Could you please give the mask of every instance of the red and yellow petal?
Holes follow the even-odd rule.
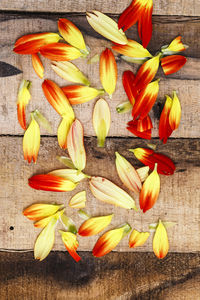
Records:
[[[106,228],[110,223],[112,219],[113,215],[112,213],[111,215],[96,217],[94,217],[90,218],[83,223],[80,227],[78,233],[82,236],[90,236],[98,234],[100,232]]]
[[[35,71],[38,76],[38,77],[42,79],[44,76],[44,68],[42,63],[37,53],[33,54],[32,55],[32,64]]]
[[[153,250],[155,254],[159,259],[163,259],[167,254],[169,250],[169,245],[167,233],[166,229],[161,220],[160,220],[157,226],[155,234],[153,240]]]
[[[130,236],[129,241],[129,246],[130,248],[134,248],[140,246],[142,246],[147,240],[150,234],[149,232],[140,232],[136,230],[133,230]]]
[[[163,140],[164,145],[167,141],[168,137],[172,134],[172,130],[169,123],[169,116],[172,105],[172,99],[168,96],[166,96],[166,101],[160,117],[159,126],[159,136],[160,140]]]
[[[49,216],[54,215],[63,205],[46,204],[40,203],[36,203],[38,204],[34,204],[26,208],[23,212],[24,216],[31,220],[37,221]]]
[[[184,51],[188,46],[184,45],[181,40],[181,36],[179,36],[175,38],[169,45],[165,46],[162,47],[161,50],[164,55],[171,55],[175,53]]]
[[[81,258],[77,253],[76,251],[79,245],[77,238],[75,234],[71,232],[66,232],[59,230],[60,234],[61,234],[62,240],[66,248],[69,253],[77,263],[79,260],[80,262]]]
[[[73,122],[73,119],[71,118],[63,117],[61,121],[58,128],[57,132],[57,136],[59,145],[62,149],[66,149],[67,147],[67,137],[71,126]]]
[[[22,129],[26,130],[26,120],[25,111],[26,107],[28,104],[30,100],[31,96],[29,89],[31,85],[31,82],[23,79],[20,85],[19,92],[18,90],[17,105],[17,109],[18,121]]]
[[[53,43],[44,46],[40,48],[40,51],[41,55],[51,60],[58,61],[68,61],[76,59],[84,55],[76,48],[70,45],[62,43]]]
[[[151,130],[153,127],[153,125],[151,119],[149,115],[147,115],[144,119],[140,120],[141,119],[135,120],[133,120],[129,122],[128,122],[127,126],[128,125],[127,129],[132,133],[137,136],[146,139],[151,139]]]
[[[181,107],[180,102],[175,91],[174,91],[172,103],[171,109],[169,115],[169,124],[172,130],[176,130],[179,126],[181,118]]]
[[[153,172],[148,176],[143,185],[140,194],[140,200],[139,198],[140,203],[140,207],[144,214],[147,210],[148,210],[152,208],[157,200],[159,195],[160,189],[160,178],[157,171],[157,165],[156,165]]]
[[[178,71],[184,66],[187,61],[187,58],[183,56],[179,55],[170,55],[172,56],[168,56],[161,59],[161,65],[165,75],[169,75],[174,73]]]
[[[152,35],[152,19],[153,5],[153,1],[151,0],[149,0],[145,7],[145,8],[142,14],[138,20],[138,31],[140,38],[141,38],[143,47],[146,48],[148,45],[151,39]]]
[[[135,41],[129,39],[127,44],[126,45],[116,44],[113,47],[112,45],[112,49],[121,54],[129,57],[138,58],[151,58],[152,56],[147,49],[145,49],[142,45]]]
[[[136,86],[135,85],[135,76],[133,72],[128,70],[123,73],[122,81],[124,88],[125,91],[129,100],[133,106],[135,104],[135,100],[138,94],[138,91]]]

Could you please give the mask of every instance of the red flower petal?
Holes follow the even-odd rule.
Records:
[[[132,104],[133,105],[135,104],[135,100],[136,98],[138,93],[136,87],[134,83],[135,79],[135,76],[133,72],[131,71],[125,71],[123,74],[122,80],[124,88],[125,91],[129,100]]]
[[[160,140],[163,140],[164,145],[167,141],[168,137],[172,134],[172,130],[169,123],[169,115],[171,110],[172,104],[172,100],[168,95],[162,112],[160,117],[159,126],[159,134]]]
[[[176,72],[184,66],[187,60],[186,57],[179,55],[170,55],[172,56],[168,56],[161,59],[161,65],[165,74],[165,75],[169,75],[174,73]]]

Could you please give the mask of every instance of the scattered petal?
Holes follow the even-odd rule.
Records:
[[[167,222],[162,222],[166,229],[169,228],[170,228],[176,225],[178,223],[174,222],[166,221]],[[149,225],[149,228],[150,232],[155,232],[157,227],[159,223],[153,223]]]
[[[173,95],[173,99],[171,109],[169,115],[169,124],[171,128],[173,131],[177,129],[179,126],[181,118],[181,107],[180,102],[175,91],[174,91]]]
[[[52,133],[52,128],[50,122],[42,115],[44,114],[41,114],[39,110],[36,109],[33,113],[34,115],[35,120],[44,128],[50,133]]]
[[[80,209],[85,207],[85,203],[87,199],[86,198],[86,191],[82,191],[74,195],[71,199],[69,203],[69,206],[72,208]]]
[[[66,166],[71,169],[76,169],[76,168],[73,163],[71,159],[69,157],[61,156],[56,156],[56,157],[60,162]]]
[[[144,119],[140,120],[141,119],[129,121],[127,125],[128,125],[127,129],[132,133],[135,135],[144,139],[151,139],[151,130],[153,127],[151,119],[148,114]]]
[[[139,168],[136,170],[141,181],[142,182],[144,182],[147,178],[149,174],[149,168],[150,170],[149,166],[147,166]]]
[[[55,170],[49,173],[48,174],[60,177],[64,179],[67,179],[75,183],[77,183],[86,178],[88,178],[88,175],[86,175],[82,172],[79,171],[75,169],[57,169],[59,170]]]
[[[31,82],[23,79],[20,85],[20,87],[18,93],[17,103],[18,121],[19,123],[22,128],[22,129],[26,130],[26,122],[25,109],[29,102],[31,97],[29,90],[31,86]]]
[[[169,137],[172,134],[172,130],[169,123],[169,116],[171,109],[173,101],[170,97],[166,95],[166,101],[160,117],[159,126],[159,136],[160,140],[163,140],[163,142],[165,145]]]
[[[70,232],[66,232],[59,230],[60,234],[61,234],[62,240],[66,248],[69,253],[73,258],[76,262],[80,261],[81,257],[78,255],[76,251],[79,245],[76,235]]]
[[[159,223],[156,229],[156,231],[153,240],[153,250],[156,256],[160,259],[164,258],[167,254],[169,250],[169,245],[167,233],[166,229],[161,220],[159,220]]]
[[[67,44],[61,43],[53,43],[44,46],[40,48],[40,51],[41,55],[51,60],[58,61],[68,61],[76,59],[84,56],[79,49],[76,48]]]
[[[116,45],[112,46],[112,49],[121,54],[128,57],[144,59],[151,58],[152,56],[147,49],[145,49],[142,45],[135,41],[129,39],[127,44],[126,45],[114,44]]]
[[[133,72],[128,70],[129,71],[125,71],[123,74],[122,80],[124,89],[131,104],[134,106],[136,97],[137,97],[138,93],[138,91],[136,87],[134,81],[135,83],[135,76]]]
[[[184,45],[181,40],[181,36],[179,36],[175,38],[169,45],[165,46],[164,45],[161,49],[161,52],[165,55],[172,55],[176,53],[181,52],[188,48],[188,46]]]
[[[38,77],[42,79],[44,76],[44,68],[42,63],[40,59],[38,54],[36,53],[34,54],[32,54],[32,65],[35,71],[38,76]]]
[[[36,203],[38,204],[34,204],[26,208],[23,212],[24,216],[26,216],[28,219],[36,221],[41,220],[41,219],[55,214],[63,205],[46,204],[40,203]]]
[[[180,70],[185,64],[187,62],[187,58],[183,56],[179,55],[170,55],[172,56],[168,56],[161,59],[161,64],[163,71],[165,75],[169,75],[174,73]]]
[[[136,64],[140,64],[140,65],[145,63],[145,62],[149,60],[149,58],[135,58],[123,55],[122,54],[121,59],[122,59],[127,62]]]
[[[113,215],[112,213],[111,215],[96,217],[94,217],[90,218],[83,223],[80,227],[78,233],[82,236],[90,236],[95,235],[104,230],[110,223],[112,219]]]
[[[134,248],[140,246],[142,246],[147,240],[150,234],[149,232],[140,232],[136,230],[133,230],[130,236],[129,241],[129,246],[130,248]]]
[[[116,108],[117,113],[122,114],[126,113],[132,110],[132,106],[133,107],[131,103],[129,102],[131,101],[127,101],[120,103]]]
[[[74,234],[78,233],[77,232],[77,229],[75,224],[73,220],[69,217],[65,215],[67,214],[62,214],[60,219],[63,226],[64,226],[65,230],[66,230]]]
[[[46,217],[34,223],[34,226],[38,228],[42,228],[46,227],[53,218],[56,218],[57,220],[61,217],[64,212],[65,209],[63,209],[59,211],[53,215]]]
[[[61,121],[58,128],[57,132],[57,136],[59,145],[62,149],[66,149],[67,147],[67,137],[71,126],[73,122],[73,119],[69,118],[65,118],[64,116]]]

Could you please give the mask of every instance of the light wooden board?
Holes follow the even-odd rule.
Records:
[[[42,1],[38,0],[24,0],[26,1],[14,0],[10,1],[2,0],[0,8],[3,10],[10,10],[33,11],[38,11],[61,12],[83,12],[94,9],[99,10],[106,13],[112,13],[119,14],[132,2],[129,0],[120,0],[115,3],[111,0],[104,1],[96,0],[84,0],[80,1],[76,0],[72,1],[72,0],[67,1],[59,0],[46,0]],[[193,0],[189,2],[186,0],[176,0],[178,1],[170,0],[159,0],[154,2],[154,14],[163,15],[177,15],[196,16],[200,15],[200,4],[198,0]]]
[[[199,204],[198,200],[200,195],[199,182],[200,166],[198,157],[200,145],[198,140],[172,140],[165,146],[160,145],[158,148],[159,151],[168,155],[174,160],[177,166],[177,171],[172,177],[161,176],[161,192],[158,200],[154,208],[144,214],[139,212],[129,211],[100,202],[93,197],[89,190],[87,181],[79,185],[73,192],[67,193],[57,193],[33,190],[28,186],[27,182],[28,178],[34,174],[45,173],[63,166],[55,158],[57,154],[64,154],[57,145],[56,138],[42,138],[38,162],[36,165],[29,165],[23,161],[22,146],[22,138],[16,137],[2,137],[0,141],[0,166],[1,164],[0,177],[1,186],[0,193],[0,200],[2,204],[2,212],[0,222],[0,229],[1,235],[0,248],[13,249],[32,249],[34,244],[35,239],[40,230],[34,228],[31,221],[27,220],[22,214],[23,209],[33,203],[41,202],[50,203],[54,202],[67,204],[72,195],[79,191],[86,189],[88,199],[86,208],[91,215],[100,215],[114,213],[115,217],[108,229],[110,229],[125,222],[129,222],[131,226],[139,230],[148,230],[148,224],[156,222],[160,218],[165,221],[173,221],[178,223],[174,228],[168,230],[170,246],[170,251],[174,252],[194,252],[200,250],[199,222]],[[126,149],[146,145],[146,143],[138,139],[126,139],[120,138],[107,139],[106,149],[100,149],[96,147],[96,138],[87,138],[85,142],[87,154],[87,165],[86,172],[92,175],[103,176],[123,187],[118,177],[115,169],[114,156],[115,151],[118,151],[133,163],[134,166],[140,166],[133,155]],[[80,250],[91,250],[98,236],[88,238],[79,238],[80,244]],[[72,217],[79,227],[82,221],[78,216],[76,210],[67,207],[67,214]],[[117,251],[133,251],[128,248],[128,239],[126,236],[115,250]],[[152,251],[152,235],[144,246],[135,251]],[[64,247],[58,235],[57,235],[54,249],[60,250],[64,250]],[[14,230],[10,230],[10,226],[14,226]],[[138,200],[136,196],[136,202],[138,207]]]

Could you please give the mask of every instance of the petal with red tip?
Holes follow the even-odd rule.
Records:
[[[138,94],[138,91],[135,85],[135,76],[133,72],[128,70],[123,73],[122,81],[124,88],[125,91],[129,100],[133,106],[135,104],[135,100]]]
[[[166,143],[169,136],[171,135],[172,131],[172,130],[169,123],[169,116],[172,105],[172,99],[168,96],[166,96],[166,101],[160,117],[159,126],[159,136],[161,141],[162,139],[164,144]]]
[[[35,175],[30,178],[29,178],[28,182],[30,187],[31,187],[38,190],[52,191],[57,192],[61,192],[72,191],[76,186],[76,184],[70,180],[64,178],[49,174],[42,174],[40,175]]]
[[[80,262],[81,258],[77,253],[76,251],[79,245],[76,234],[75,234],[71,232],[66,232],[59,230],[60,234],[61,234],[62,240],[66,248],[69,253],[77,263],[79,260]]]
[[[29,90],[31,85],[31,82],[23,79],[20,85],[19,92],[18,90],[17,107],[18,121],[22,129],[26,130],[26,122],[25,109],[29,102],[31,97]]]
[[[165,46],[162,47],[161,50],[164,55],[171,55],[175,53],[184,51],[189,46],[184,45],[181,40],[181,36],[179,36],[175,38],[169,45]]]
[[[36,73],[39,77],[39,78],[43,78],[44,74],[44,68],[42,63],[37,53],[33,54],[32,55],[32,64],[34,69]]]
[[[153,2],[152,0],[148,0],[148,1],[142,14],[139,18],[138,21],[138,31],[140,38],[141,38],[143,47],[146,48],[148,45],[151,39],[152,35],[152,16],[153,6]]]
[[[26,208],[23,212],[24,216],[26,216],[28,219],[36,221],[41,219],[55,214],[63,205],[46,204],[40,203],[36,203],[38,204],[34,204]]]
[[[129,241],[129,246],[130,248],[134,248],[140,246],[142,246],[147,240],[150,234],[149,232],[140,232],[136,230],[133,230],[130,236]]]
[[[84,55],[76,48],[70,45],[62,43],[53,43],[44,46],[40,48],[40,51],[41,55],[51,60],[58,61],[68,61],[76,59]]]
[[[156,256],[160,259],[164,258],[167,254],[169,250],[169,245],[167,233],[166,229],[161,220],[159,220],[159,223],[156,229],[156,231],[153,240],[153,250]]]
[[[180,70],[185,64],[187,60],[186,57],[179,55],[170,55],[172,56],[168,56],[161,59],[161,65],[165,75],[169,75],[174,73]]]
[[[172,130],[176,130],[179,126],[181,118],[181,107],[180,102],[175,91],[174,90],[173,97],[172,105],[169,115],[169,124]]]
[[[78,233],[82,236],[90,236],[98,234],[100,232],[106,228],[110,223],[112,219],[113,215],[112,213],[111,215],[96,217],[94,217],[90,218],[83,223],[80,227]]]
[[[126,45],[114,44],[116,45],[112,46],[112,49],[121,54],[125,56],[136,58],[151,58],[152,56],[147,49],[145,49],[142,45],[135,41],[129,39],[127,44]]]

